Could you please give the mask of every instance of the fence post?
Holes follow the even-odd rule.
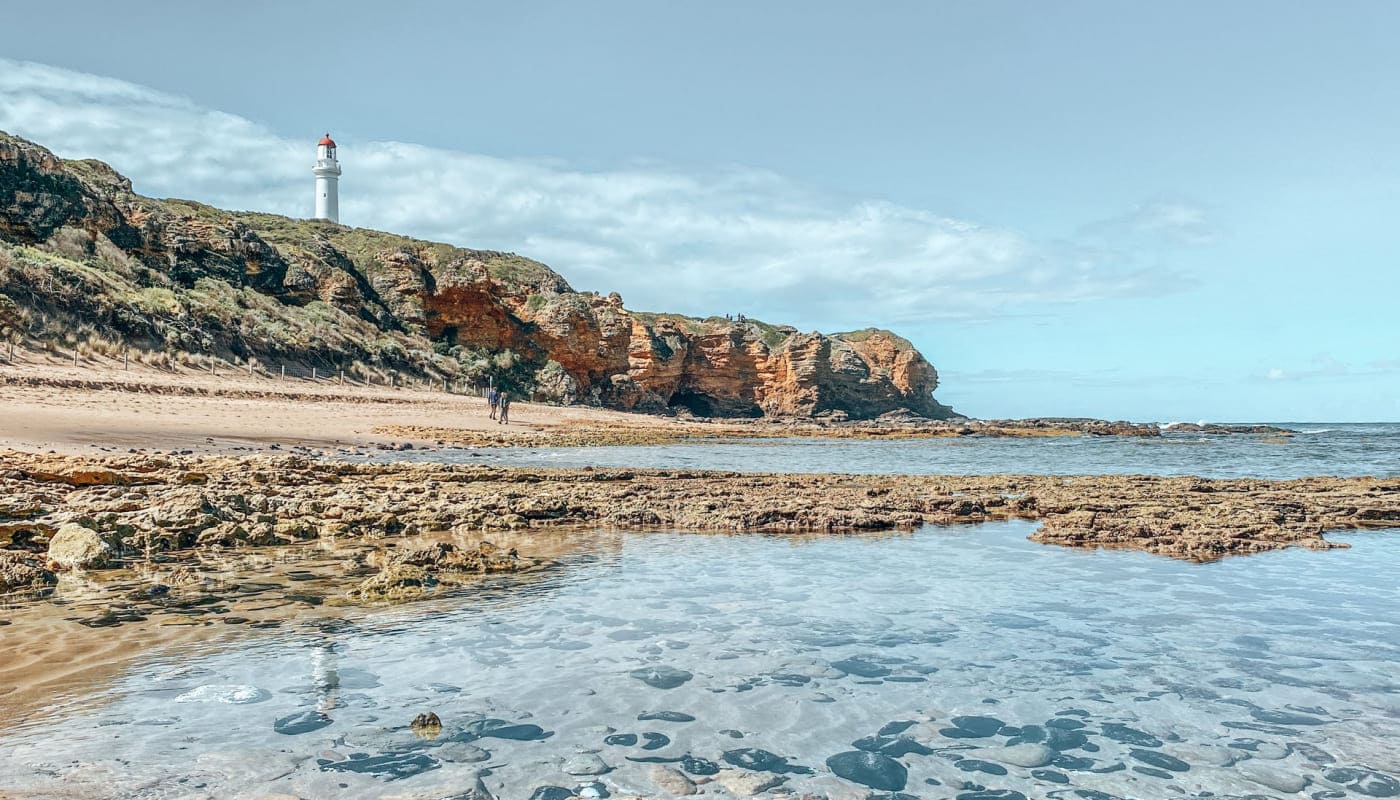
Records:
[[[344,372],[342,368],[339,373],[338,381],[340,385],[344,385]]]
[[[78,366],[79,360],[79,355],[76,346],[73,355],[73,362],[74,366]]]
[[[279,380],[285,380],[286,369],[284,365],[280,365],[280,373]]]
[[[129,349],[124,350],[123,357],[123,367],[125,371],[129,371]]]
[[[248,371],[250,377],[254,374],[254,363],[251,357],[248,361]]]

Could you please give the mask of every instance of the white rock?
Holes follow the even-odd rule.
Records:
[[[1280,792],[1291,794],[1301,792],[1309,783],[1307,778],[1299,774],[1287,772],[1284,767],[1261,763],[1251,760],[1238,764],[1236,769],[1239,774],[1250,780]]]
[[[1289,754],[1289,749],[1285,746],[1268,742],[1264,742],[1259,744],[1251,754],[1253,758],[1268,760],[1277,760],[1286,758]]]
[[[49,560],[70,568],[84,568],[100,566],[107,560],[111,549],[98,533],[90,528],[71,522],[60,526],[50,541],[47,556]]]
[[[1238,761],[1241,753],[1228,747],[1213,745],[1170,745],[1162,749],[1168,754],[1194,765],[1207,765],[1219,767],[1227,767]]]
[[[454,742],[450,741],[432,749],[430,753],[435,757],[445,761],[457,763],[475,763],[488,760],[491,756],[488,751],[478,746],[462,742]]]
[[[771,789],[786,781],[784,777],[767,773],[761,773],[742,770],[723,770],[715,776],[715,781],[726,790],[739,797],[749,797]]]
[[[649,777],[659,790],[673,796],[683,796],[692,795],[697,792],[696,784],[687,776],[674,768],[659,765],[651,770]]]
[[[978,757],[990,761],[1030,768],[1043,766],[1050,763],[1056,757],[1056,752],[1047,746],[1035,743],[1025,743],[1003,747],[988,748],[977,751]]]
[[[565,762],[562,769],[567,774],[575,776],[591,776],[605,774],[609,769],[608,765],[597,755],[589,754],[581,754],[570,758]]]

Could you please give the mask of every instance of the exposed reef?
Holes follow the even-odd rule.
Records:
[[[9,452],[0,456],[0,546],[5,552],[6,588],[43,588],[56,570],[108,566],[192,549],[256,547],[330,537],[390,538],[454,535],[464,540],[496,532],[583,525],[595,528],[838,533],[1005,519],[1040,520],[1034,541],[1077,547],[1119,547],[1197,561],[1297,546],[1320,549],[1346,546],[1324,538],[1328,530],[1400,527],[1400,481],[1374,478],[1310,478],[1286,481],[1114,476],[898,476],[746,474],[707,471],[594,469],[550,470],[423,464],[356,464],[291,456],[214,457],[142,456],[83,458]],[[511,568],[522,556],[481,544],[474,549],[416,550],[383,561],[380,583],[365,586],[365,596],[389,594],[424,578],[417,570],[486,572]],[[85,531],[83,552],[95,560],[59,562],[53,548],[79,531]]]

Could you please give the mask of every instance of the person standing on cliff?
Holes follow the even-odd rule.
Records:
[[[500,394],[494,387],[489,390],[487,398],[490,409],[489,418],[493,420],[497,419],[497,412],[501,397]]]
[[[499,415],[498,424],[508,424],[509,420],[509,411],[511,398],[508,392],[502,392],[499,396]]]

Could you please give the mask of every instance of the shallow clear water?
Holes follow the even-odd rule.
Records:
[[[887,441],[802,439],[730,441],[681,445],[573,448],[517,448],[402,452],[387,458],[557,467],[606,466],[736,470],[758,472],[822,472],[899,474],[1135,474],[1281,478],[1313,476],[1400,476],[1400,424],[1288,425],[1299,433],[1287,438],[1251,435],[1166,434],[1160,438],[1118,437],[982,438]]]
[[[864,798],[874,787],[929,798],[1288,797],[1304,781],[1303,798],[1400,796],[1400,602],[1393,577],[1400,571],[1400,534],[1347,534],[1353,550],[1321,553],[1296,549],[1198,566],[1131,552],[1083,552],[1030,544],[1026,522],[883,535],[805,538],[682,534],[579,534],[582,549],[551,580],[516,586],[508,578],[455,598],[254,632],[214,652],[150,651],[88,704],[0,734],[0,786],[109,797],[255,797],[282,791],[306,797],[443,797],[468,789],[478,771],[501,798],[528,798],[542,785],[573,790],[596,779],[605,792],[659,794],[651,779],[655,758],[694,777],[737,761],[797,792]],[[439,714],[446,728],[436,740],[418,740],[406,724],[426,710]],[[863,759],[875,769],[850,774],[868,785],[834,776],[831,768]],[[889,756],[839,756],[863,748],[883,748]]]

